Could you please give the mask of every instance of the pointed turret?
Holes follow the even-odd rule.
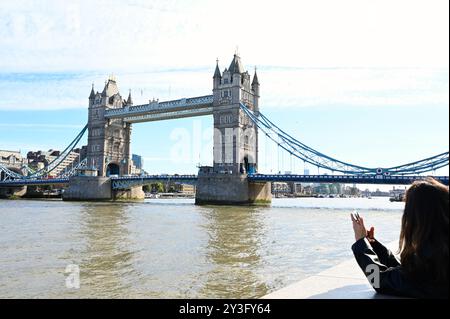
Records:
[[[235,53],[232,61],[228,69],[231,74],[238,73],[240,74],[244,72],[244,67],[243,69],[242,63],[239,56],[236,54]]]
[[[94,85],[93,83],[92,86],[91,91],[89,96],[89,100],[93,100],[95,98]]]
[[[213,78],[220,78],[222,77],[220,71],[218,64],[219,60],[217,58],[216,62],[216,66]]]
[[[251,87],[254,94],[253,97],[254,98],[253,103],[253,110],[254,112],[258,112],[259,110],[259,105],[260,89],[260,85],[257,74],[257,70],[255,66],[255,70]]]
[[[219,87],[221,83],[222,77],[218,64],[218,58],[216,61],[216,66],[213,78],[213,88],[215,89]]]
[[[256,85],[260,86],[259,85],[259,79],[258,81],[256,66],[255,69],[253,80],[252,83],[252,87]]]
[[[128,105],[133,105],[133,103],[131,95],[131,89],[130,89],[128,97],[126,103]]]

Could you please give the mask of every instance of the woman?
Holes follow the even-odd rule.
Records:
[[[367,230],[364,224],[364,220],[358,215],[352,215],[353,226],[356,241],[352,246],[353,253],[359,265],[364,272],[376,291],[380,293],[417,298],[448,298],[449,281],[448,277],[449,265],[449,191],[448,187],[429,177],[428,179],[414,182],[411,187],[407,190],[399,243],[400,261],[385,247],[374,238],[374,228]]]

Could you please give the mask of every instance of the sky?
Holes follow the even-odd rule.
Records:
[[[42,149],[63,149],[77,134],[87,121],[88,97],[92,83],[101,92],[105,81],[111,74],[116,77],[122,96],[131,90],[135,104],[144,104],[154,97],[163,100],[211,94],[213,74],[217,58],[222,70],[229,65],[235,51],[239,53],[246,69],[252,72],[257,67],[261,90],[260,110],[289,133],[306,144],[332,157],[362,166],[387,167],[410,162],[449,150],[449,109],[449,4],[447,0],[401,1],[370,1],[360,0],[323,1],[235,1],[180,1],[98,0],[62,2],[63,1],[0,1],[0,149],[27,151]],[[212,117],[135,124],[132,128],[132,152],[143,156],[146,170],[150,173],[196,173],[198,163],[204,165],[212,163]],[[277,147],[260,138],[260,172],[290,171],[303,173],[304,164],[278,153]],[[185,156],[176,156],[182,144]],[[448,175],[448,168],[436,173]]]

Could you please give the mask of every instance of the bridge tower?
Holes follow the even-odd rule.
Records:
[[[127,100],[123,99],[119,92],[115,78],[109,78],[102,92],[94,92],[93,86],[89,98],[88,124],[87,167],[85,173],[77,176],[72,176],[69,181],[69,186],[63,194],[63,200],[139,200],[144,198],[144,194],[141,187],[131,187],[125,190],[112,190],[111,183],[109,176],[130,174],[131,170],[131,157],[130,146],[131,124],[126,122],[122,119],[109,119],[105,118],[105,111],[110,109],[127,108],[133,104],[130,92]]]
[[[131,91],[127,100],[123,99],[119,92],[117,84],[114,78],[110,78],[106,83],[102,93],[94,92],[93,86],[89,98],[88,137],[88,144],[87,159],[89,167],[97,170],[99,176],[120,175],[129,174],[131,170],[131,157],[130,148],[131,124],[125,122],[121,119],[105,119],[104,114],[107,109],[114,109],[126,107],[132,104]]]
[[[256,70],[252,79],[248,71],[244,69],[240,56],[235,54],[228,68],[221,72],[217,61],[213,79],[213,106],[214,132],[213,167],[201,167],[199,171],[196,195],[196,204],[243,204],[266,203],[271,202],[271,191],[270,183],[250,183],[247,179],[247,174],[258,172],[258,129],[241,109],[240,104],[243,104],[257,115],[259,111],[260,86]]]
[[[240,57],[236,53],[229,67],[224,70],[221,75],[217,61],[217,63],[213,79],[213,106],[214,128],[214,172],[226,172],[233,175],[249,173],[256,173],[257,169],[258,149],[257,128],[248,118],[240,107],[240,103],[242,103],[254,112],[258,112],[259,92],[259,83],[256,70],[252,82],[249,72],[244,70]]]

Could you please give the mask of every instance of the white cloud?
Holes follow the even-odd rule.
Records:
[[[81,0],[68,3],[54,0],[41,1],[22,0],[0,2],[0,69],[7,77],[0,76],[0,109],[46,109],[85,108],[91,82],[95,82],[97,90],[101,90],[107,74],[116,73],[123,96],[130,87],[133,91],[135,103],[145,103],[153,97],[164,100],[212,93],[211,75],[217,55],[222,69],[229,64],[235,46],[239,45],[244,64],[251,70],[255,64],[259,66],[263,107],[362,106],[408,106],[415,105],[448,106],[448,1],[374,1],[353,0],[331,1],[219,1],[177,1],[101,0],[93,1]],[[60,78],[47,78],[48,74],[64,74],[69,70],[69,76]],[[33,79],[23,79],[29,72],[38,72]]]
[[[177,67],[204,66],[212,64],[217,56],[228,59],[235,47],[239,44],[241,53],[247,62],[263,66],[274,65],[315,67],[320,66],[348,66],[381,67],[392,66],[448,67],[448,0],[419,1],[355,0],[329,1],[324,0],[310,1],[237,1],[154,1],[150,4],[146,1],[130,0],[126,1],[84,0],[65,2],[53,0],[41,1],[22,0],[18,1],[2,1],[0,5],[0,69],[12,71],[99,70],[118,71],[147,69],[157,67]]]
[[[290,69],[260,72],[259,79],[262,84],[261,93],[261,105],[280,108],[286,107],[291,108],[325,106],[366,106],[381,107],[404,106],[435,106],[446,107],[449,101],[448,86],[449,81],[448,69],[393,68],[368,68],[354,69],[339,68],[335,69]]]
[[[392,68],[363,68],[359,69],[335,68],[310,69],[306,68],[260,68],[258,72],[261,85],[261,109],[275,108],[330,107],[362,106],[381,107],[404,106],[447,107],[449,100],[448,88],[449,82],[448,69]],[[102,91],[107,73],[89,73],[75,74],[16,74],[0,77],[0,110],[44,110],[78,108],[86,109],[92,81],[96,90]],[[116,74],[121,94],[126,97],[131,88],[134,104],[145,104],[150,99],[156,98],[162,101],[173,99],[211,94],[213,65],[209,69],[191,70],[170,70],[153,72],[125,73]],[[222,70],[230,61],[226,63],[221,63]],[[252,65],[247,65],[248,70],[252,69]]]

